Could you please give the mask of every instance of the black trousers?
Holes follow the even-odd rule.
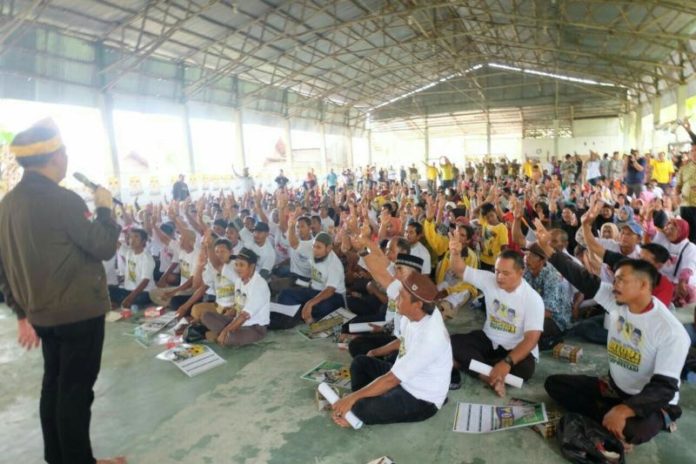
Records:
[[[353,413],[366,424],[383,424],[405,422],[419,422],[427,419],[435,415],[438,409],[434,404],[416,398],[399,385],[380,396],[362,399],[356,402],[352,409]],[[353,359],[351,366],[351,382],[352,391],[357,391],[391,370],[392,364],[378,359],[366,356],[359,356]]]
[[[550,397],[568,411],[578,413],[588,417],[601,424],[606,413],[615,406],[624,402],[629,396],[609,386],[608,382],[600,378],[582,375],[551,375],[546,379],[545,388]],[[627,442],[633,444],[639,444],[647,442],[665,428],[665,423],[661,412],[655,412],[646,417],[635,417],[627,419],[623,434]]]
[[[451,340],[453,355],[456,362],[460,365],[462,370],[475,377],[480,375],[468,369],[472,359],[493,366],[506,357],[509,351],[500,346],[494,350],[492,343],[482,330],[477,330],[466,334],[456,334],[451,336]],[[526,358],[513,366],[510,373],[519,377],[526,381],[532,377],[536,366],[536,361],[530,353]]]
[[[90,435],[91,406],[94,399],[93,387],[95,383],[100,369],[104,335],[104,316],[74,323],[51,327],[35,327],[35,331],[41,339],[44,362],[44,373],[42,385],[40,405],[40,416],[44,442],[44,458],[50,464],[78,464],[95,463],[91,448]]]
[[[689,223],[689,240],[694,243],[696,243],[696,207],[680,206],[680,216]]]
[[[539,350],[544,351],[551,350],[557,344],[563,341],[563,337],[564,333],[552,318],[546,317],[544,320],[543,332],[538,343]]]

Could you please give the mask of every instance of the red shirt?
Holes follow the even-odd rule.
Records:
[[[674,284],[664,275],[660,274],[660,279],[657,286],[653,290],[652,294],[663,303],[664,303],[668,308],[672,300],[674,292]]]

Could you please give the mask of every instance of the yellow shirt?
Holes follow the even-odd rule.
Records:
[[[523,166],[523,171],[525,176],[531,178],[532,176],[532,163],[529,161],[525,161],[524,165]]]
[[[426,176],[427,180],[431,180],[432,181],[436,180],[438,175],[438,169],[432,166],[427,166],[426,172]]]
[[[453,179],[454,177],[453,168],[453,164],[449,163],[440,166],[442,171],[442,177],[443,181],[449,181]]]
[[[654,160],[651,161],[652,171],[652,178],[656,181],[661,184],[666,184],[670,182],[671,176],[674,172],[674,168],[673,164],[671,160],[665,159],[664,161]]]
[[[687,164],[681,166],[677,176],[677,188],[681,190],[681,194],[683,201],[682,206],[696,207],[696,162],[690,160]]]
[[[503,247],[509,244],[507,227],[502,223],[499,224],[492,226],[488,224],[483,225],[482,230],[482,238],[483,240],[481,256],[481,261],[489,265],[495,265],[495,262]]]

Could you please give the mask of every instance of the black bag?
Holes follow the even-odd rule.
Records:
[[[205,340],[205,336],[207,329],[204,325],[200,324],[190,324],[185,330],[182,336],[184,342],[191,343],[200,341]]]
[[[557,429],[557,436],[563,457],[576,464],[625,464],[625,456],[623,444],[602,426],[591,419],[579,414],[571,413],[562,416]],[[611,452],[617,453],[619,458],[610,460],[602,453],[602,449]]]

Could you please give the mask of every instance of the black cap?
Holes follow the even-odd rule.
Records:
[[[409,254],[399,253],[396,260],[395,264],[398,265],[407,266],[421,272],[424,261],[422,258]]]
[[[268,232],[271,230],[270,229],[267,223],[263,222],[257,222],[253,230],[255,231],[264,232]]]
[[[250,264],[256,264],[258,260],[258,255],[252,250],[248,248],[242,248],[236,257],[236,259],[241,259],[248,262]]]

